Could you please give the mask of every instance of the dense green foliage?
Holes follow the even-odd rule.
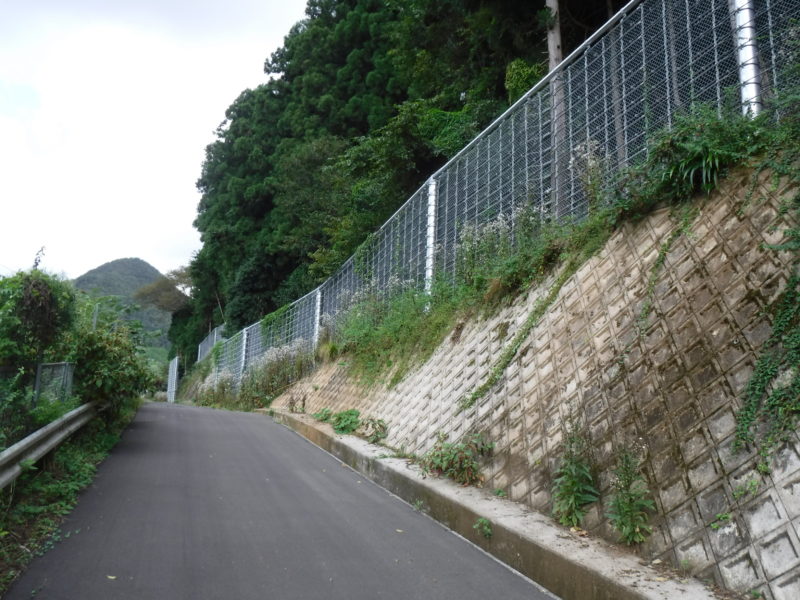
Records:
[[[198,186],[202,196],[195,225],[201,233],[203,246],[190,265],[193,287],[190,305],[175,312],[169,338],[182,356],[194,357],[197,343],[216,325],[225,321],[233,332],[308,291],[336,269],[370,233],[379,227],[431,172],[457,151],[545,72],[547,24],[538,19],[545,0],[528,3],[475,0],[309,0],[305,18],[291,29],[282,46],[264,63],[271,80],[240,95],[228,109],[215,141],[208,146]],[[565,53],[576,46],[622,2],[599,0],[579,3],[565,0],[562,21]]]
[[[0,449],[15,442],[37,428],[57,418],[81,402],[98,401],[108,422],[114,421],[123,409],[124,405],[152,385],[155,375],[143,354],[141,332],[129,328],[113,300],[91,298],[75,290],[70,283],[36,269],[0,279],[0,426]],[[72,398],[58,400],[41,396],[35,404],[33,395],[36,367],[39,362],[72,362],[75,366],[73,381]]]
[[[42,360],[47,349],[56,343],[62,333],[71,326],[74,316],[76,299],[74,289],[67,283],[36,269],[26,272],[20,272],[12,276],[0,279],[0,366],[22,369],[21,377],[27,383],[35,373],[35,365]]]

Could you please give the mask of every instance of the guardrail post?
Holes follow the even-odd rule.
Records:
[[[425,293],[430,294],[432,289],[434,270],[436,231],[437,186],[436,179],[430,178],[428,185],[428,199],[427,222],[426,249],[425,272]]]
[[[760,113],[762,105],[761,84],[761,75],[758,61],[756,40],[755,19],[753,0],[732,0],[735,26],[735,37],[739,75],[742,110],[745,115],[750,114],[753,118]]]

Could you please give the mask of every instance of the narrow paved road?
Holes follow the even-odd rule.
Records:
[[[163,404],[147,404],[141,410],[62,529],[65,539],[33,563],[7,594],[6,600],[35,599],[92,600],[368,600],[375,599],[542,600],[553,597],[437,524],[282,426],[265,416]]]

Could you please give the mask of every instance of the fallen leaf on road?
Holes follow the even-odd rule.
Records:
[[[401,529],[396,529],[396,532],[401,533],[405,532]]]
[[[115,580],[117,577],[113,575],[107,575],[107,578],[111,580]]]
[[[667,580],[667,578],[663,577],[658,577],[654,579],[656,580],[654,581],[659,582],[666,582]]]

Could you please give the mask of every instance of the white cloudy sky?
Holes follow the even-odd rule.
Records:
[[[195,188],[205,150],[226,109],[242,90],[265,81],[262,62],[279,46],[292,25],[303,17],[306,0],[0,0],[0,276],[31,267],[38,248],[45,246],[43,269],[72,278],[111,259],[141,257],[163,272],[187,263],[200,245],[199,236],[192,226],[199,195]]]

